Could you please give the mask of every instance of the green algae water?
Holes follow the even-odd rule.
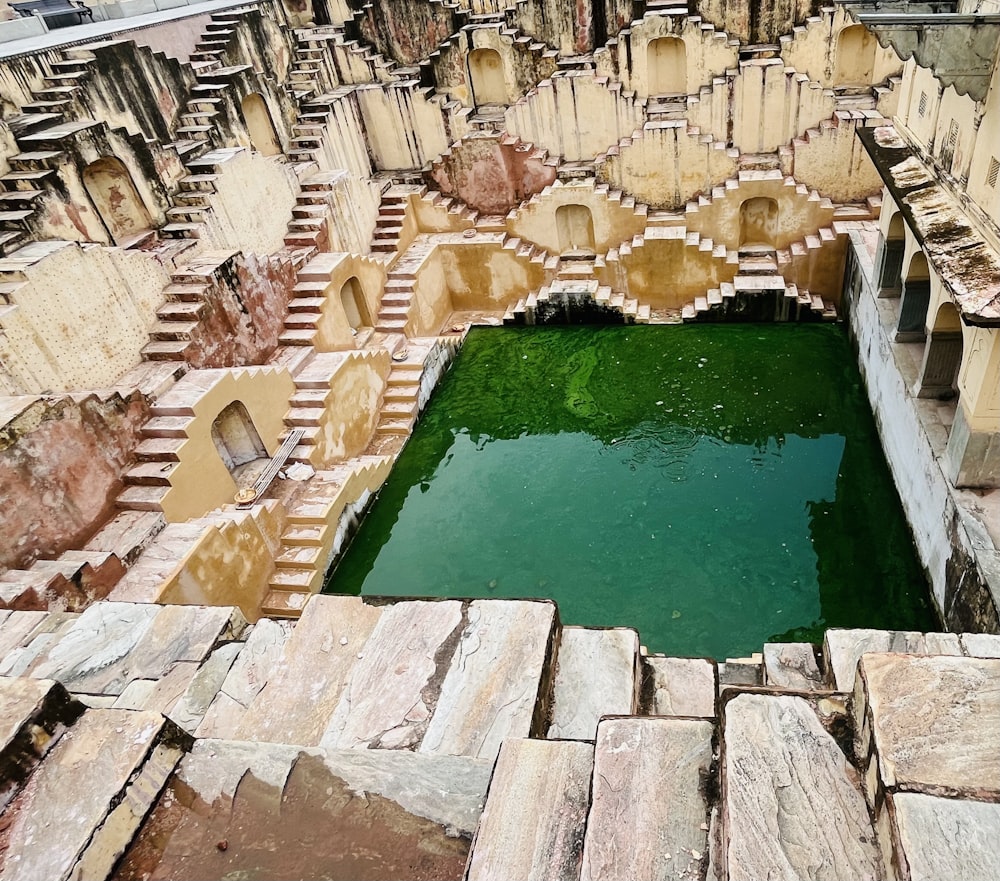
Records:
[[[635,627],[651,652],[723,658],[759,651],[765,641],[820,640],[826,627],[934,628],[927,589],[880,445],[850,348],[842,329],[827,325],[475,329],[441,384],[351,546],[327,584],[328,591],[374,595],[481,597],[548,597],[557,601],[564,624]]]

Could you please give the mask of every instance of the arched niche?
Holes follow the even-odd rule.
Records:
[[[835,68],[833,86],[858,86],[871,84],[874,70],[877,41],[864,25],[852,25],[841,30],[837,39]]]
[[[86,167],[82,175],[83,185],[114,243],[120,244],[126,239],[151,228],[151,218],[133,182],[131,175],[123,163],[115,157],[106,156],[100,158]]]
[[[221,411],[214,421],[211,428],[211,437],[218,453],[230,474],[235,474],[241,466],[260,458],[267,458],[266,449],[244,404],[240,401],[234,401]]]
[[[938,308],[924,354],[917,394],[920,397],[946,400],[956,398],[958,394],[958,378],[963,356],[963,337],[961,317],[955,306],[947,301]]]
[[[930,299],[931,287],[930,270],[924,254],[920,251],[915,251],[907,265],[903,282],[898,323],[895,338],[897,342],[919,342],[926,339],[925,327]]]
[[[902,265],[906,246],[905,235],[905,226],[902,214],[897,211],[890,220],[887,237],[879,242],[879,252],[877,256],[879,297],[897,297],[901,294],[902,272]]]
[[[595,249],[594,227],[592,213],[588,207],[580,204],[569,204],[558,207],[555,213],[557,232],[561,253],[578,252],[594,253]]]
[[[652,95],[687,94],[687,78],[686,47],[684,41],[677,37],[668,36],[651,40],[647,45],[647,67],[648,93]]]
[[[279,155],[282,151],[273,123],[270,113],[262,96],[258,93],[252,93],[247,95],[242,99],[241,106],[242,113],[253,149],[265,156]]]
[[[474,102],[477,106],[489,104],[508,104],[508,98],[502,58],[496,50],[488,48],[479,48],[470,52],[468,58],[469,72]]]
[[[777,235],[779,214],[778,205],[774,199],[763,197],[754,197],[743,202],[740,207],[740,246],[761,246],[774,247]]]
[[[352,276],[342,287],[340,293],[340,299],[347,320],[352,330],[356,331],[363,327],[369,327],[373,326],[362,288],[357,278]]]

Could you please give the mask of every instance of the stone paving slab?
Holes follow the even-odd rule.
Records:
[[[892,814],[894,821],[891,833],[880,824],[879,832],[884,853],[890,845],[894,848],[901,881],[943,881],[947,879],[986,879],[996,877],[1000,863],[1000,804],[950,799],[915,793],[896,793],[888,795],[884,812]]]
[[[339,702],[349,673],[383,612],[382,607],[367,604],[359,597],[317,595],[310,599],[284,648],[283,654],[268,681],[251,704],[235,732],[235,739],[290,743],[311,746],[318,745]]]
[[[7,855],[0,870],[0,879],[32,881],[106,877],[130,840],[188,743],[171,722],[155,713],[114,710],[87,710],[77,723],[62,736],[16,798],[8,806],[0,833],[0,851]]]
[[[806,643],[790,643],[772,644],[764,644],[763,655],[766,682],[768,686],[807,692],[827,690],[817,663],[813,645]]]
[[[648,695],[644,711],[649,715],[654,715],[714,718],[716,714],[716,696],[717,688],[715,663],[710,660],[698,658],[668,658],[648,655],[644,660],[646,682],[644,694]]]
[[[877,758],[878,785],[887,789],[897,788],[933,794],[992,799],[1000,798],[1000,660],[945,656],[924,656],[889,653],[862,656],[855,693],[856,745],[859,760],[865,761],[872,747]],[[875,798],[875,781],[869,781],[869,799]]]
[[[479,828],[474,839],[466,874],[467,881],[498,881],[503,878],[524,881],[575,881],[580,878],[584,833],[594,758],[592,745],[583,742],[511,739],[504,742],[500,750]]]
[[[462,602],[453,601],[428,602],[417,601],[399,603],[385,609],[352,670],[339,703],[330,720],[320,745],[329,749],[404,749],[416,747],[423,739],[444,678],[450,667],[465,621]]]
[[[729,881],[758,881],[765,878],[808,878],[812,881],[837,881],[881,878],[881,868],[873,830],[857,774],[831,736],[824,729],[810,704],[801,697],[742,693],[726,703],[723,716],[722,778],[722,843]]]
[[[550,724],[547,737],[551,738],[594,740],[601,717],[611,715],[631,715],[636,709],[639,640],[636,631],[624,628],[606,629],[592,629],[580,627],[563,627],[560,636]]]
[[[450,668],[444,680],[434,713],[420,747],[421,752],[494,758],[504,739],[530,736],[534,716],[548,671],[549,651],[556,623],[556,607],[552,602],[485,600],[470,603],[467,612],[468,623],[462,634]]]
[[[836,691],[849,692],[853,690],[858,661],[865,652],[888,652],[941,655],[963,655],[958,635],[950,633],[928,633],[856,629],[833,629],[827,631],[824,642],[824,655],[828,674]]]
[[[195,734],[200,738],[229,738],[233,736],[247,709],[271,676],[281,656],[293,629],[292,622],[262,618],[253,625],[240,651]]]
[[[582,881],[602,881],[606,879],[630,879],[634,881],[659,881],[700,878],[708,858],[707,849],[709,811],[704,788],[713,760],[712,742],[714,725],[709,721],[635,717],[602,720],[598,728],[595,750],[592,798],[583,852]]]
[[[966,654],[971,657],[994,658],[1000,658],[1000,635],[976,633],[964,633],[959,636],[963,648]]]
[[[272,743],[254,743],[207,739],[198,741],[179,766],[160,801],[126,855],[116,877],[161,879],[238,877],[318,879],[459,878],[489,785],[491,762],[461,757],[431,756],[404,751],[364,750],[331,751]]]
[[[72,699],[62,686],[54,681],[23,678],[0,678],[0,811],[8,804],[44,756],[69,725],[73,724],[86,708]]]

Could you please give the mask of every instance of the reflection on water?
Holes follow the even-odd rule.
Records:
[[[774,635],[815,640],[824,626],[930,627],[925,588],[845,342],[835,327],[746,327],[495,330],[473,332],[455,368],[443,382],[356,540],[331,580],[330,589],[368,594],[553,597],[565,623],[636,626],[651,651],[723,657],[754,651]]]

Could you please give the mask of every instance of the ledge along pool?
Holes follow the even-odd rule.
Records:
[[[927,587],[881,447],[844,330],[832,325],[709,326],[475,329],[439,387],[355,539],[327,582],[326,591],[376,595],[553,598],[565,624],[635,627],[651,652],[723,658],[759,651],[765,641],[819,641],[826,627],[935,628]]]

